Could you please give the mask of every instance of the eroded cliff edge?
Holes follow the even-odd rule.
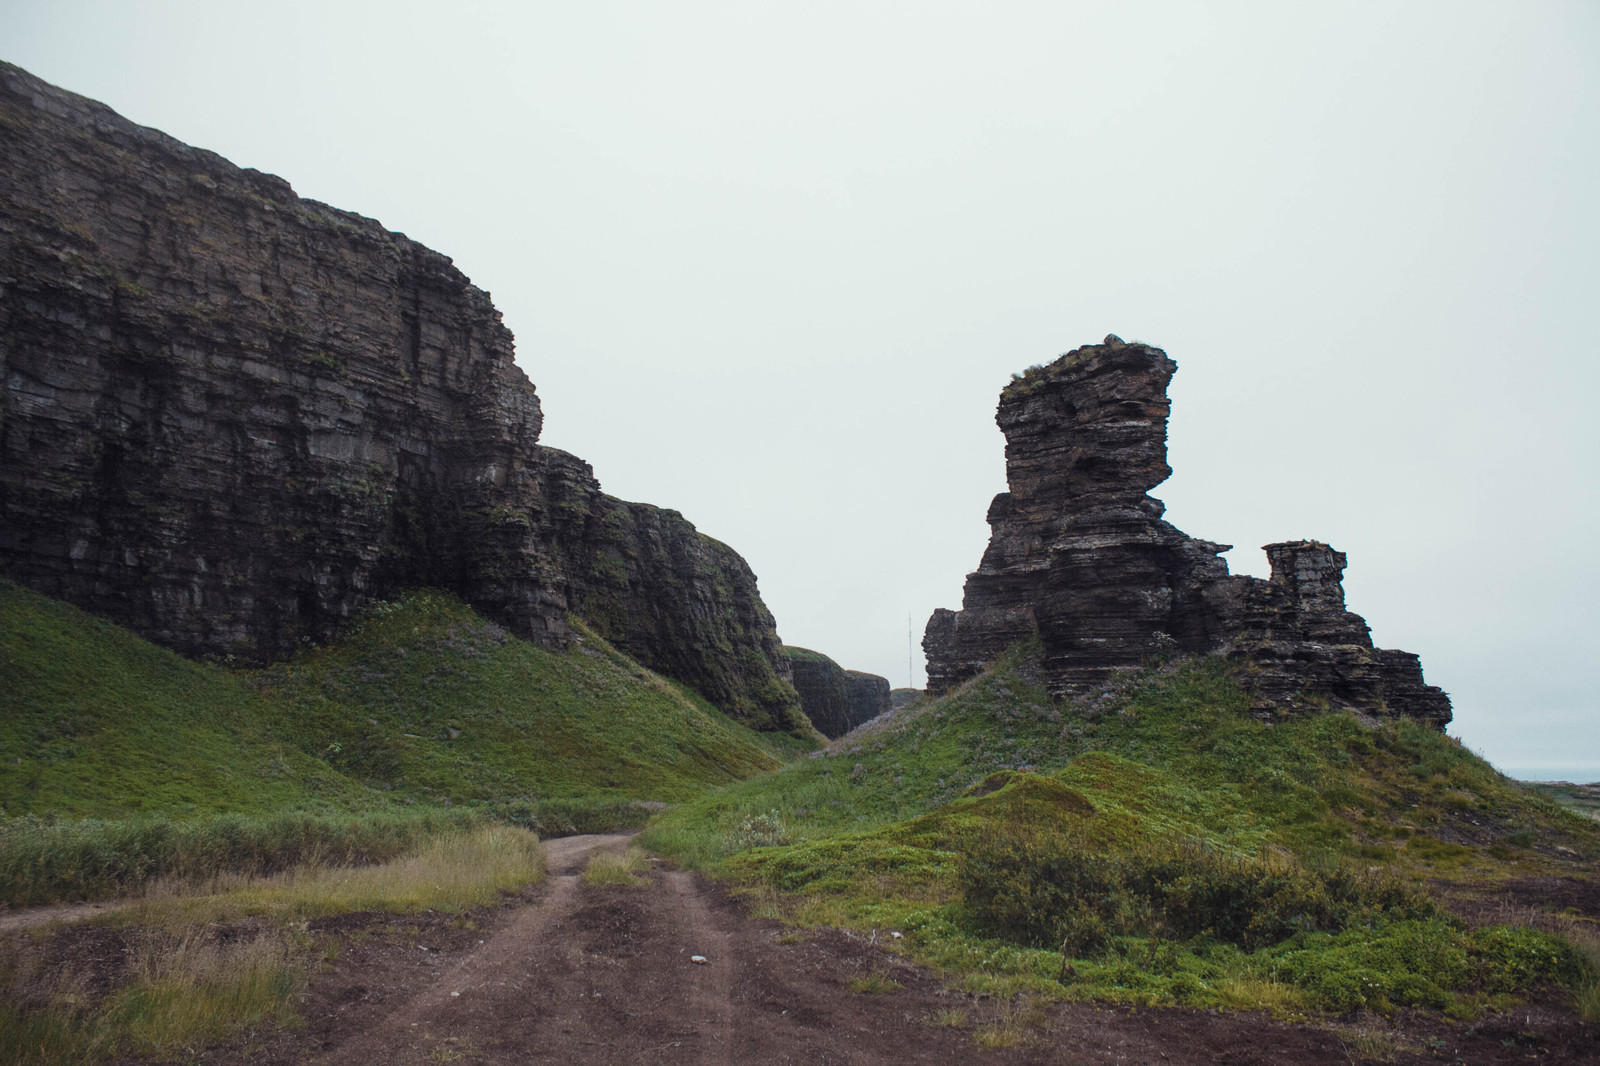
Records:
[[[988,514],[992,538],[977,570],[966,578],[962,611],[935,610],[924,633],[930,692],[937,694],[976,674],[1009,646],[1038,636],[1051,689],[1061,695],[1090,694],[1113,674],[1166,651],[1224,655],[1237,662],[1262,711],[1343,705],[1374,714],[1410,716],[1443,727],[1452,718],[1448,696],[1424,682],[1417,655],[1373,647],[1365,621],[1345,608],[1342,577],[1347,557],[1320,541],[1267,544],[1271,580],[1230,575],[1220,554],[1231,546],[1191,538],[1163,520],[1164,505],[1148,493],[1172,473],[1166,461],[1167,387],[1177,366],[1162,350],[1109,337],[1016,377],[1000,396],[996,419],[1006,439],[1007,492],[996,495]]]
[[[368,600],[414,584],[447,588],[525,637],[552,646],[567,642],[569,610],[649,666],[691,685],[724,710],[757,726],[808,732],[771,617],[742,558],[671,511],[609,498],[580,459],[538,445],[542,414],[534,387],[513,361],[513,338],[489,299],[444,257],[367,218],[297,197],[288,183],[128,122],[107,108],[0,63],[0,571],[34,588],[104,614],[177,651],[265,660],[329,636]]]

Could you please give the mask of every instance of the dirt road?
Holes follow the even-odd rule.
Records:
[[[1024,1011],[1018,1004],[963,996],[870,939],[836,930],[795,931],[748,917],[739,903],[696,876],[657,864],[642,887],[592,886],[579,875],[597,850],[626,848],[627,836],[588,836],[549,841],[550,878],[510,905],[467,916],[349,915],[313,923],[313,929],[340,946],[337,957],[312,981],[302,1006],[306,1027],[252,1035],[199,1056],[203,1062],[391,1066],[454,1061],[466,1064],[646,1064],[1177,1063],[1300,1064],[1358,1062],[1335,1031],[1281,1023],[1260,1015],[1059,1004]],[[1487,1024],[1455,1051],[1471,1062],[1521,1061],[1530,1049],[1504,1043],[1511,1033]],[[1434,1060],[1426,1020],[1389,1021],[1401,1062]],[[1560,1061],[1571,1047],[1596,1048],[1592,1035],[1573,1031],[1562,1048],[1546,1047],[1541,1061]],[[853,991],[850,981],[870,975],[882,992]],[[1439,1032],[1457,1042],[1461,1029]]]

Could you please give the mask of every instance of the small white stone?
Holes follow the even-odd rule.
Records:
[[[890,935],[892,939],[898,940],[903,938],[903,934],[898,931],[891,931]]]
[[[697,964],[707,964],[708,960],[705,956],[699,955],[693,955],[689,958],[691,962]]]
[[[462,994],[458,991],[453,991],[449,994],[453,997],[458,997]]]

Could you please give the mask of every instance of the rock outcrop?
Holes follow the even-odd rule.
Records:
[[[922,698],[924,694],[922,690],[911,688],[895,688],[890,691],[890,710],[898,710]]]
[[[288,183],[130,123],[103,107],[0,63],[0,572],[39,590],[100,612],[182,653],[272,659],[329,636],[368,600],[412,584],[446,587],[526,638],[557,647],[568,641],[567,612],[577,612],[628,652],[754,725],[807,732],[773,625],[745,561],[674,512],[605,497],[586,463],[538,444],[542,412],[533,386],[513,361],[513,339],[490,300],[443,256],[358,215],[297,197]]]
[[[794,687],[799,693],[804,712],[820,732],[831,739],[841,736],[863,723],[890,709],[890,686],[886,678],[869,673],[844,669],[828,656],[805,648],[785,646],[783,650],[790,660]]]
[[[1220,555],[1231,546],[1191,538],[1163,520],[1164,505],[1148,493],[1172,473],[1166,461],[1167,387],[1176,366],[1162,350],[1110,337],[1016,376],[1001,395],[996,419],[1005,437],[1008,491],[995,497],[988,513],[992,537],[978,569],[967,578],[962,611],[935,610],[924,633],[930,692],[937,694],[972,676],[1012,644],[1039,637],[1050,687],[1060,695],[1082,694],[1104,685],[1111,674],[1168,651],[1224,655],[1236,661],[1263,708],[1335,705],[1426,720],[1442,728],[1452,717],[1447,696],[1425,682],[1415,654],[1373,648],[1365,621],[1346,610],[1341,582],[1346,556],[1317,541],[1295,541],[1265,546],[1273,570],[1270,580],[1230,575]]]

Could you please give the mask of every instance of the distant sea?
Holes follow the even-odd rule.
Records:
[[[1496,766],[1502,773],[1514,779],[1526,781],[1563,781],[1576,784],[1600,783],[1600,765],[1589,765],[1509,766]]]

